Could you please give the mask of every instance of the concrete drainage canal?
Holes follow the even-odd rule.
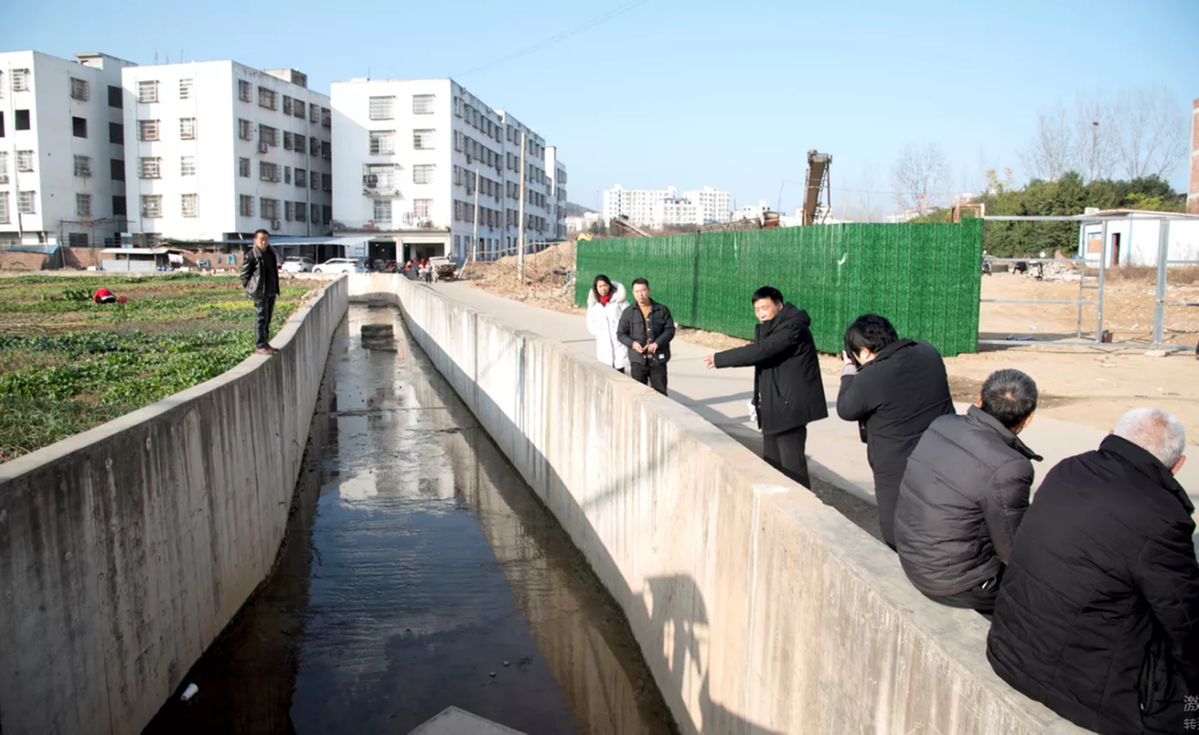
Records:
[[[407,733],[452,705],[525,733],[668,733],[676,730],[623,617],[572,544],[407,334],[396,309],[352,305],[333,341],[285,542],[272,575],[192,670],[145,731],[149,733]],[[191,683],[198,689],[185,702],[180,696]]]

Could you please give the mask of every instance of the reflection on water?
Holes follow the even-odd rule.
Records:
[[[527,733],[666,733],[674,728],[623,619],[574,548],[415,345],[408,342],[395,311],[354,307],[334,338],[305,466],[280,563],[263,589],[184,680],[198,684],[200,692],[186,705],[173,696],[146,731],[153,733],[230,732],[263,733],[406,732],[451,704]],[[396,350],[364,350],[358,334],[361,324],[395,322]]]

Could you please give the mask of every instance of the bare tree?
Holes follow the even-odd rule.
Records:
[[[923,145],[909,144],[900,155],[893,170],[893,178],[897,201],[901,208],[922,209],[931,205],[938,192],[938,188],[947,178],[948,169],[944,153],[939,144],[930,142]]]
[[[1060,104],[1051,110],[1039,113],[1037,133],[1025,151],[1022,157],[1026,166],[1035,177],[1054,182],[1073,167],[1075,151],[1075,134],[1065,108]]]
[[[1087,181],[1111,178],[1115,170],[1119,147],[1118,117],[1116,113],[1117,106],[1101,93],[1097,92],[1089,96],[1078,95],[1073,135],[1075,150],[1073,161]]]
[[[1123,172],[1129,179],[1154,174],[1166,179],[1184,158],[1187,148],[1189,128],[1186,110],[1178,104],[1174,95],[1165,86],[1123,91],[1116,106],[1115,126],[1120,163]]]

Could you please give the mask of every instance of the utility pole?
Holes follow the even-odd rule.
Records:
[[[478,224],[479,210],[478,206],[479,188],[479,171],[477,166],[475,172],[474,199],[473,236],[472,241],[471,262],[477,261],[478,243]]]
[[[1092,121],[1092,148],[1090,158],[1090,181],[1095,181],[1095,165],[1097,150],[1097,130],[1099,125],[1098,121]]]
[[[522,130],[521,137],[520,180],[520,194],[518,236],[518,280],[523,286],[524,280],[524,247],[526,180],[526,134]]]

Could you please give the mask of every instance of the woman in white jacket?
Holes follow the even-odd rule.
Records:
[[[599,361],[624,373],[630,363],[627,349],[616,338],[617,327],[622,313],[628,306],[625,288],[620,282],[613,284],[607,276],[603,274],[596,276],[588,296],[587,322],[589,331],[596,339],[596,354]]]

